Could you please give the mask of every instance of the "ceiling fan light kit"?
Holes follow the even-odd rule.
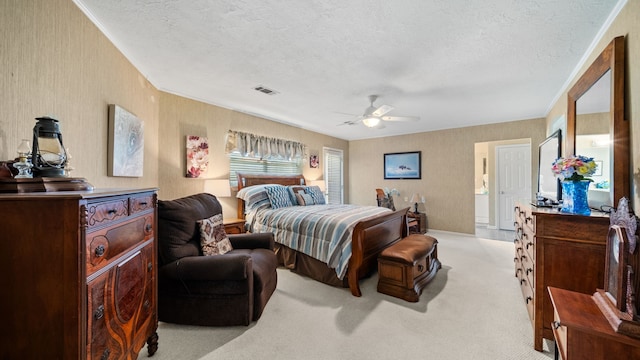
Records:
[[[365,126],[369,127],[373,127],[377,126],[380,122],[380,118],[376,117],[367,117],[362,120]]]

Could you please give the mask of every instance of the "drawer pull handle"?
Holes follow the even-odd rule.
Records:
[[[526,272],[526,276],[527,275],[533,271],[533,269],[531,268],[527,268],[525,274]]]
[[[522,285],[527,282],[526,281],[525,279],[521,279],[520,282],[521,286]]]
[[[519,258],[522,260],[526,259],[526,255],[523,255]]]
[[[520,273],[521,271],[522,273],[522,269],[520,268],[519,268],[516,270],[516,274]]]
[[[148,204],[146,201],[141,201],[143,202],[139,202],[140,205],[145,206]]]
[[[525,245],[526,249],[529,249],[530,246],[532,246],[532,244],[533,243],[529,242]]]
[[[115,209],[110,209],[106,212],[110,215],[114,214],[118,211]]]
[[[526,304],[528,304],[531,300],[532,302],[532,297],[530,296],[528,296],[525,300]]]
[[[525,223],[531,222],[532,220],[532,219],[530,216],[525,218]]]
[[[104,255],[105,251],[105,249],[104,245],[98,245],[95,250],[95,253],[96,257],[100,257]]]
[[[558,329],[561,325],[562,324],[558,321],[553,321],[553,327],[554,329]]]
[[[110,354],[110,349],[108,348],[106,348],[102,354],[101,356],[101,360],[107,360],[109,358]]]
[[[100,305],[94,312],[94,318],[95,320],[99,320],[99,319],[103,318],[104,314],[104,305]]]
[[[152,229],[152,225],[150,224],[146,224],[145,229],[146,232],[150,232]]]

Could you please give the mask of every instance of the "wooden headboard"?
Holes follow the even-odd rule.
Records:
[[[284,175],[262,174],[245,174],[237,173],[238,185],[238,191],[243,188],[255,185],[268,184],[295,185],[306,185],[306,181],[303,175],[300,174],[296,175]],[[242,199],[238,199],[238,205],[237,210],[238,218],[243,219],[245,218],[244,209],[244,202]]]

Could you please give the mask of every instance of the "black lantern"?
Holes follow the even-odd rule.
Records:
[[[41,177],[66,177],[64,168],[67,160],[67,155],[63,143],[58,120],[47,116],[36,118],[37,122],[33,130],[33,143],[32,160],[34,176]]]

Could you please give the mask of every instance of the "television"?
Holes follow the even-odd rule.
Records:
[[[557,130],[542,142],[539,146],[538,186],[537,191],[537,198],[534,205],[539,206],[552,206],[557,205],[562,198],[562,193],[560,179],[555,176],[551,169],[555,160],[561,156],[561,130]]]

